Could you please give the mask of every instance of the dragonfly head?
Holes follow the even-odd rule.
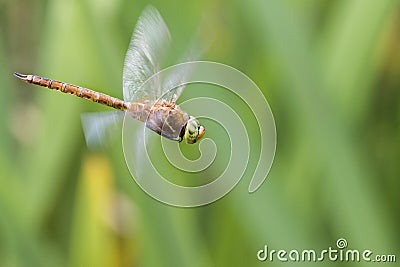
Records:
[[[185,128],[185,132],[183,138],[186,142],[188,144],[193,144],[197,142],[205,133],[205,128],[201,125],[197,119],[191,116],[190,117]]]

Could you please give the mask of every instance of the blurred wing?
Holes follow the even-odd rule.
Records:
[[[176,68],[175,67],[176,71],[167,77],[165,79],[162,84],[163,84],[164,94],[160,97],[166,101],[170,101],[175,102],[179,97],[183,91],[186,85],[186,84],[189,80],[189,76],[191,73],[192,68],[189,64],[185,64],[180,67]],[[187,60],[186,62],[193,61],[191,60]]]
[[[120,111],[114,112],[100,112],[86,113],[81,115],[81,118],[87,146],[91,149],[105,146],[105,145],[109,139],[109,135],[116,132],[116,128],[122,120],[124,112]]]
[[[158,11],[153,6],[148,6],[143,12],[139,18],[132,36],[128,50],[125,58],[123,74],[123,93],[125,101],[138,102],[147,98],[154,101],[161,93],[161,85],[159,81],[153,79],[150,86],[146,86],[146,88],[141,88],[143,84],[147,79],[160,70],[159,62],[164,58],[165,52],[169,45],[170,41],[170,34],[167,26]]]
[[[177,71],[173,72],[162,81],[163,94],[162,99],[175,102],[179,97],[183,91],[186,85],[190,80],[190,76],[193,70],[193,65],[189,64],[185,64],[184,66],[176,68]],[[189,48],[186,52],[181,58],[180,63],[189,62],[195,61],[199,59],[204,52],[209,46],[211,41],[207,41],[207,44],[204,44],[205,40],[202,37],[202,26],[198,30],[192,39],[190,43]],[[199,46],[201,42],[201,47]]]

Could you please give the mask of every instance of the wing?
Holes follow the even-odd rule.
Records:
[[[158,11],[153,6],[148,6],[140,16],[133,33],[125,59],[123,74],[123,93],[125,101],[136,102],[146,99],[154,100],[162,94],[161,83],[157,80],[152,80],[151,84],[145,88],[141,88],[143,84],[147,79],[160,70],[159,62],[164,58],[165,52],[169,46],[170,40],[170,34],[167,26]]]
[[[107,136],[112,130],[116,130],[116,127],[111,126],[117,126],[120,121],[121,123],[124,113],[125,112],[119,111],[115,112],[101,112],[85,113],[81,115],[81,118],[84,132],[87,145],[90,148],[95,148],[104,146],[107,142]]]
[[[170,101],[175,102],[179,97],[183,91],[186,85],[186,83],[190,81],[190,76],[193,70],[193,64],[183,64],[185,65],[180,65],[175,68],[176,71],[172,72],[163,79],[162,84],[163,96],[158,96],[166,101]],[[181,58],[180,63],[186,63],[198,60],[208,47],[209,43],[206,46],[205,43],[204,38],[202,38],[202,27],[200,27],[196,33],[192,38],[189,47],[186,52]]]
[[[185,87],[187,82],[189,81],[189,77],[191,73],[192,68],[190,64],[186,64],[184,65],[180,65],[176,67],[174,72],[167,76],[162,82],[163,94],[161,98],[168,102],[169,101],[176,102],[176,101],[179,97],[183,91]],[[187,60],[181,62],[187,62],[192,61],[189,57]]]

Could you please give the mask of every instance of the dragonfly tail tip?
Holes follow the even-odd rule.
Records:
[[[14,76],[18,78],[23,80],[27,79],[27,75],[22,74],[17,72],[14,72]]]

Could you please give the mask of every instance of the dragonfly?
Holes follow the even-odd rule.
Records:
[[[170,40],[170,34],[167,26],[157,9],[149,5],[141,14],[134,29],[128,49],[125,57],[123,73],[123,100],[83,87],[35,75],[28,75],[15,72],[14,75],[22,81],[79,97],[94,102],[102,104],[127,113],[134,118],[144,123],[147,128],[168,139],[180,142],[184,139],[187,144],[193,144],[200,140],[205,133],[205,127],[201,125],[196,117],[188,115],[176,103],[184,88],[184,84],[188,71],[177,73],[167,78],[163,85],[160,81],[151,82],[151,86],[143,86],[148,79],[160,71],[159,62],[164,56]],[[167,84],[175,84],[178,80],[182,85],[172,89]]]

